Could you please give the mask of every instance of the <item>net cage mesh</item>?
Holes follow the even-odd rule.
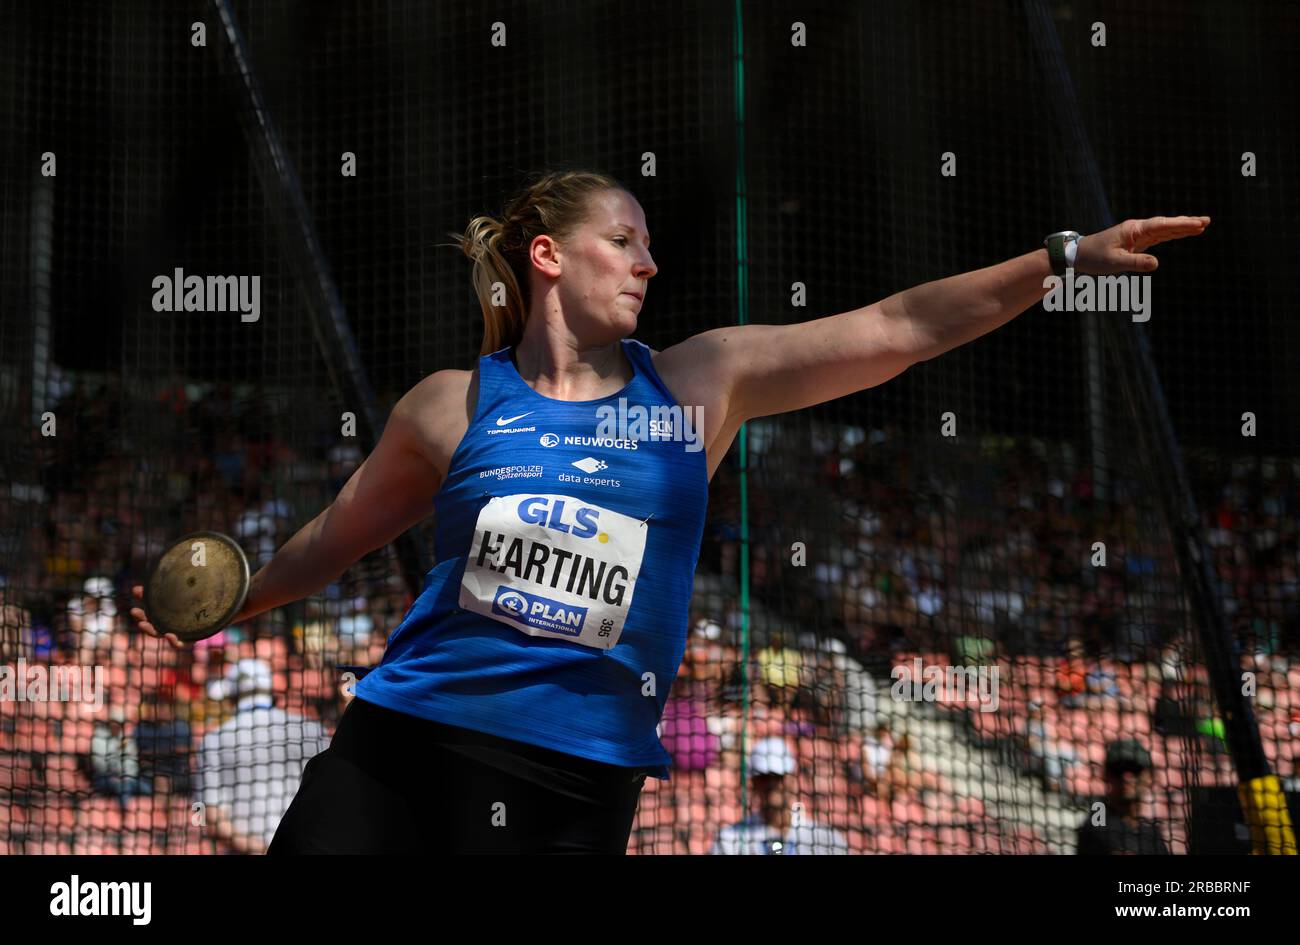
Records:
[[[1161,214],[1210,213],[1210,235],[1157,248],[1148,319],[1032,309],[1002,328],[855,395],[748,423],[714,475],[681,666],[659,728],[674,772],[643,789],[628,852],[1071,853],[1106,792],[1107,745],[1136,739],[1151,759],[1134,813],[1175,854],[1242,840],[1225,719],[1161,494],[1178,488],[1138,431],[1148,404],[1130,394],[1118,337],[1145,331],[1193,496],[1263,752],[1284,785],[1294,784],[1300,701],[1297,619],[1298,383],[1282,361],[1293,345],[1296,136],[1276,80],[1300,46],[1300,16],[1290,4],[1045,3],[1082,121],[1082,141],[1065,131],[1031,3],[607,3],[230,3],[375,400],[365,405],[321,349],[323,292],[293,207],[249,124],[249,101],[213,3],[127,0],[110,4],[18,3],[1,38],[0,464],[0,667],[0,853],[229,853],[204,817],[207,806],[226,807],[246,834],[268,842],[304,761],[328,742],[359,675],[382,659],[386,639],[412,602],[410,578],[392,545],[362,558],[320,594],[264,614],[179,653],[135,631],[129,593],[170,540],[200,528],[236,536],[256,569],[329,503],[366,454],[347,417],[384,416],[404,391],[437,369],[471,367],[483,334],[463,255],[439,244],[477,213],[496,213],[527,171],[559,165],[600,169],[628,183],[647,213],[658,268],[634,337],[660,350],[713,327],[811,321],[1032,251],[1049,231]],[[213,685],[249,657],[271,668],[276,718],[298,748],[277,770],[223,764],[208,739],[239,712]],[[259,275],[261,313],[155,311],[152,279],[176,273]],[[17,695],[37,671],[91,667],[102,673],[104,705]],[[1091,154],[1109,206],[1097,207],[1078,177],[1081,153]],[[794,757],[779,790],[761,776],[777,743]],[[431,519],[412,531],[431,549]]]

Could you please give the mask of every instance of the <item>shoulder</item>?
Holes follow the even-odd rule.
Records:
[[[708,330],[688,337],[662,350],[656,349],[637,339],[628,337],[623,340],[644,350],[653,360],[657,370],[671,370],[678,367],[691,368],[704,363],[727,351],[726,346],[734,331],[733,327]]]
[[[433,372],[418,382],[400,399],[395,407],[394,412],[418,412],[431,408],[445,408],[458,401],[463,401],[471,386],[477,379],[477,364],[473,370],[444,369]]]
[[[389,418],[389,426],[399,441],[407,443],[427,458],[441,475],[445,475],[456,444],[461,440],[475,411],[478,392],[478,363],[470,370],[447,369],[436,371],[416,383],[395,405]]]
[[[390,420],[418,434],[422,440],[427,435],[453,431],[457,426],[464,427],[473,414],[477,396],[478,373],[477,364],[470,370],[446,369],[433,372],[414,385],[394,406]]]
[[[678,401],[684,405],[696,405],[705,409],[706,443],[710,444],[723,428],[731,414],[730,387],[720,366],[728,352],[728,333],[724,330],[710,330],[692,336],[661,351],[647,347],[654,369]]]
[[[728,401],[739,346],[738,325],[697,333],[661,351],[648,349],[656,370],[670,387],[676,384],[692,403],[706,403],[716,409],[721,401]]]

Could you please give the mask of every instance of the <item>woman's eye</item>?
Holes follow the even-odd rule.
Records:
[[[621,240],[623,242],[619,245],[624,245],[627,241],[626,237],[619,236],[614,239],[617,241]]]

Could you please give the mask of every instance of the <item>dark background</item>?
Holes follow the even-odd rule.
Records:
[[[497,210],[526,170],[557,164],[599,167],[627,181],[646,208],[659,268],[636,335],[657,348],[738,318],[736,215],[737,142],[730,3],[502,3],[480,14],[455,3],[235,3],[373,383],[390,399],[436,368],[468,365],[482,330],[463,257],[436,244],[478,212]],[[16,4],[4,50],[4,282],[6,356],[18,354],[31,305],[27,211],[40,152],[58,154],[50,307],[56,363],[72,368],[150,373],[174,366],[209,379],[312,375],[300,288],[252,164],[222,65],[226,45],[207,3]],[[910,285],[995,263],[1038,247],[1047,231],[1095,226],[1044,84],[1021,3],[860,3],[744,4],[749,321],[799,321],[861,306]],[[1183,441],[1240,450],[1240,412],[1259,415],[1261,441],[1284,449],[1298,440],[1293,349],[1297,267],[1287,225],[1297,219],[1295,111],[1286,79],[1300,43],[1300,16],[1294,3],[1050,3],[1114,218],[1207,213],[1215,220],[1206,237],[1161,248],[1148,333]],[[1078,318],[1035,310],[1010,326],[923,369],[936,384],[956,374],[982,425],[1067,436],[1081,424]],[[218,316],[154,316],[148,280],[179,265],[189,272],[262,274],[264,318],[252,327]],[[920,413],[915,370],[878,393],[898,417]],[[207,48],[190,46],[190,22],[209,24]],[[790,22],[807,24],[808,47],[790,47]],[[958,177],[939,176],[941,152],[957,154]],[[507,48],[488,45],[493,21],[507,23]],[[789,285],[807,284],[808,308],[792,309]],[[1257,153],[1258,177],[1240,176],[1241,152]],[[358,176],[339,175],[340,153],[357,153]],[[1094,21],[1107,24],[1107,47],[1089,45]],[[641,154],[657,155],[657,176],[641,177]],[[860,394],[834,409],[864,410]]]

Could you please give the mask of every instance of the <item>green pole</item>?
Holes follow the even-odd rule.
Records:
[[[733,54],[736,161],[736,269],[738,309],[737,324],[746,325],[748,312],[747,191],[745,164],[743,0],[736,0]],[[747,424],[742,423],[739,430],[740,536],[740,560],[739,564],[741,631],[741,658],[743,670],[742,699],[742,720],[740,748],[741,807],[747,817],[748,811],[748,733],[751,709],[749,668],[750,664],[749,538],[747,472]]]

